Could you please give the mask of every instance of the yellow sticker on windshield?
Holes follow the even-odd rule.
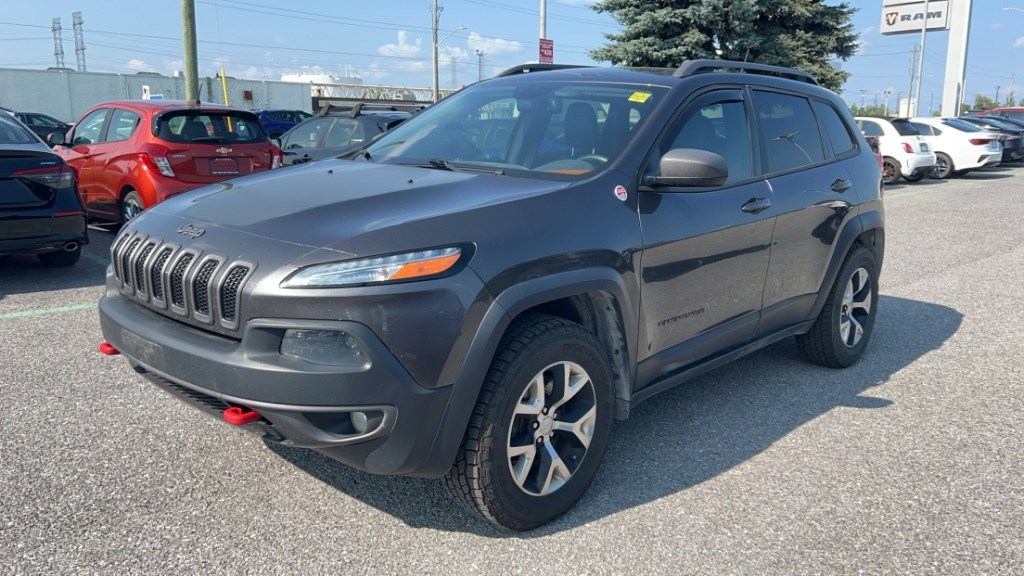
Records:
[[[636,91],[627,99],[631,102],[641,103],[645,103],[652,97],[652,93],[648,92]]]

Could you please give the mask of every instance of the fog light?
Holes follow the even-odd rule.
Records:
[[[280,347],[280,354],[302,359],[315,364],[357,368],[368,367],[369,359],[355,338],[345,332],[324,330],[290,329],[286,331]]]

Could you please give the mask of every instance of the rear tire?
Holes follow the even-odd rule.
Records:
[[[145,209],[141,198],[135,190],[130,190],[122,199],[120,205],[120,224],[123,226],[142,213]]]
[[[528,530],[550,522],[570,509],[588,488],[599,467],[609,440],[613,413],[612,375],[606,352],[589,332],[568,320],[542,315],[529,315],[515,321],[502,340],[487,375],[455,462],[443,480],[454,498],[487,521],[515,530]]]
[[[925,177],[926,173],[920,170],[914,172],[909,176],[904,176],[905,179],[910,182],[919,182]]]
[[[936,153],[936,165],[931,174],[931,178],[944,179],[949,178],[955,171],[953,163],[950,157],[943,153]]]
[[[888,185],[896,184],[899,180],[901,176],[901,166],[898,161],[890,157],[883,157],[882,174],[883,184]]]
[[[37,257],[44,266],[51,267],[64,267],[73,265],[80,259],[82,248],[80,244],[73,251],[61,250],[37,254]]]
[[[877,311],[878,289],[877,282],[878,274],[877,263],[873,252],[858,243],[846,258],[827,299],[817,319],[808,333],[796,338],[808,360],[819,365],[835,368],[845,368],[855,363],[863,354],[872,333]]]

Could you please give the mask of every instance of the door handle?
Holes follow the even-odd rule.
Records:
[[[770,199],[766,198],[751,198],[741,206],[741,210],[748,213],[757,214],[767,209],[772,206]]]
[[[852,182],[848,179],[837,179],[831,184],[831,189],[835,192],[840,193],[844,192],[852,186]]]

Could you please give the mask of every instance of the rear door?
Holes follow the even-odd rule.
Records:
[[[342,117],[336,117],[327,132],[319,148],[312,152],[313,159],[320,159],[333,157],[360,146],[374,136],[382,131],[376,127],[377,121],[371,117],[356,118]]]
[[[216,182],[269,169],[272,161],[269,141],[256,116],[250,112],[227,110],[172,110],[158,115],[156,138],[168,149],[167,158],[176,177],[183,182],[202,184]]]
[[[285,166],[312,161],[317,150],[320,146],[324,136],[330,127],[333,119],[329,117],[323,117],[309,120],[297,126],[284,135],[281,142],[281,146],[283,154],[283,162]]]
[[[102,140],[92,147],[93,157],[89,160],[92,172],[92,181],[90,185],[90,200],[95,210],[110,214],[117,214],[120,188],[129,166],[130,155],[136,151],[130,145],[130,139],[141,124],[141,116],[137,113],[123,108],[113,108]]]
[[[99,202],[99,197],[95,188],[97,176],[102,167],[97,164],[95,157],[99,152],[98,148],[104,139],[106,124],[112,112],[112,108],[100,108],[89,113],[76,124],[69,137],[69,142],[67,146],[57,147],[57,151],[77,172],[79,191],[84,203],[90,211],[107,213],[110,207],[105,207]]]
[[[840,231],[853,213],[853,206],[858,203],[856,187],[842,160],[856,156],[859,150],[850,128],[839,112],[828,103],[816,100],[812,102],[802,95],[757,89],[751,92],[758,120],[765,171],[768,175],[778,215],[772,240],[771,260],[764,289],[764,311],[757,331],[759,336],[796,323],[807,318],[823,282]],[[818,118],[827,130],[820,130]]]

